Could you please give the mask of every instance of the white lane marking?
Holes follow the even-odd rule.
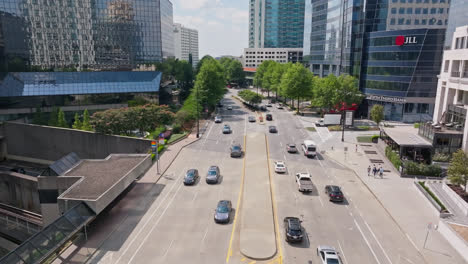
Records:
[[[284,157],[285,162],[287,159],[285,154],[283,155]]]
[[[198,194],[198,192],[196,192],[192,200],[192,202],[194,202]]]
[[[341,252],[345,260],[345,263],[349,263],[346,257],[343,249],[340,242],[339,241],[338,239],[338,244]]]
[[[184,172],[186,169],[185,167],[181,175],[181,176],[178,177],[176,181],[173,182],[173,184],[167,192],[164,198],[163,198],[158,206],[151,214],[147,219],[143,225],[136,234],[124,250],[115,263],[118,263],[135,241],[143,230],[144,229],[145,229],[148,224],[153,217],[165,201],[173,189],[177,184],[184,173]]]
[[[217,140],[216,143],[217,145],[219,142],[219,140]]]
[[[210,134],[213,127],[214,127],[214,123],[212,122],[210,125],[210,130],[209,128],[208,134],[207,134],[201,147],[199,150],[199,152],[202,150],[205,145],[208,138]]]
[[[324,207],[324,205],[320,196],[319,195],[319,200],[321,204],[322,207]]]
[[[201,242],[201,244],[203,244],[208,232],[209,228],[209,226],[207,226],[207,227],[204,234],[203,238]]]
[[[280,144],[281,148],[283,145],[281,141]]]
[[[419,250],[419,249],[411,238],[406,232],[405,234],[406,236],[410,242],[414,247],[418,252]]]
[[[376,241],[379,246],[383,252],[388,261],[392,264],[393,264],[386,252],[377,238],[373,231],[365,220],[364,221],[364,222],[367,227]],[[361,216],[362,218],[362,215]]]
[[[378,263],[380,264],[381,263],[377,257],[369,242],[363,232],[361,228],[355,219],[354,218],[354,222],[358,229],[365,241],[367,245],[374,257],[377,262]]]
[[[416,264],[414,262],[407,258],[403,256],[399,255],[399,258],[401,258],[412,264]]]
[[[179,191],[183,185],[181,183],[173,196],[169,202],[168,202],[166,207],[161,214],[150,230],[146,235],[130,259],[127,263],[131,263],[143,245],[146,244],[146,241],[164,215],[167,210],[170,206],[174,200],[174,199],[177,195]]]
[[[163,256],[163,258],[166,257],[166,256],[171,248],[174,241],[174,239],[172,239],[170,244],[166,251],[165,252]]]

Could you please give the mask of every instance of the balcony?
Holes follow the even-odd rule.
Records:
[[[468,78],[468,71],[464,71],[462,74],[462,78]]]
[[[460,76],[460,72],[458,71],[453,71],[455,72],[451,72],[451,77],[455,77],[459,78]]]

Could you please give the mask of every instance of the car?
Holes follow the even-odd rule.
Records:
[[[218,183],[218,182],[220,175],[220,170],[218,166],[210,166],[207,173],[206,178],[206,183],[210,184],[214,184]]]
[[[216,116],[215,119],[215,123],[222,123],[222,117],[220,116]]]
[[[314,186],[312,182],[311,175],[308,173],[297,173],[295,179],[298,186],[298,190],[301,192],[312,192],[314,188]]]
[[[217,107],[223,107],[223,105],[221,101],[217,103]]]
[[[303,238],[303,233],[300,219],[296,217],[285,217],[284,220],[285,237],[287,242],[301,242]]]
[[[325,192],[329,197],[329,201],[336,202],[343,202],[344,198],[344,196],[340,188],[340,187],[333,185],[326,185],[325,188]]]
[[[266,114],[266,120],[268,121],[272,121],[273,119],[271,114]]]
[[[227,109],[228,110],[233,110],[232,106],[228,106]]]
[[[265,105],[261,105],[260,108],[261,111],[267,111],[267,107]]]
[[[230,149],[230,156],[233,157],[242,157],[242,148],[240,144],[233,144]]]
[[[248,119],[249,122],[256,122],[256,120],[254,116],[249,116]]]
[[[227,200],[220,200],[217,205],[216,210],[215,208],[214,221],[217,223],[229,223],[231,216],[232,209],[232,205],[231,201]]]
[[[272,107],[272,105],[273,104],[270,103],[266,104],[266,107]]]
[[[276,126],[269,126],[269,132],[272,133],[277,133],[278,132]]]
[[[320,259],[322,264],[342,264],[340,257],[335,249],[335,248],[328,246],[323,246],[323,245],[317,247],[317,255],[318,255]]]
[[[295,144],[287,144],[287,152],[290,153],[296,153],[298,152],[297,148]]]
[[[197,169],[189,169],[186,173],[184,179],[184,185],[191,185],[195,184],[199,176],[198,171]]]
[[[222,131],[223,134],[228,134],[232,133],[232,131],[229,125],[225,124]]]
[[[324,119],[322,118],[320,119],[315,122],[315,126],[319,127],[324,125]]]
[[[275,163],[274,161],[275,168],[275,172],[280,173],[285,173],[287,169],[286,168],[285,163],[282,161],[276,161]]]
[[[278,109],[283,109],[283,105],[280,103],[278,103],[277,108]]]

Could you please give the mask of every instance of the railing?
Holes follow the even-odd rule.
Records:
[[[460,72],[458,71],[454,72],[451,72],[451,77],[460,77]]]
[[[5,226],[16,229],[21,230],[25,230],[29,234],[34,234],[42,229],[42,216],[38,214],[24,210],[4,204],[0,204],[0,223]]]
[[[464,71],[462,75],[462,78],[468,78],[468,71]]]

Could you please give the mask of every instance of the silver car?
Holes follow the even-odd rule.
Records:
[[[221,123],[222,121],[222,117],[220,116],[216,116],[215,119],[215,123]]]
[[[215,210],[214,221],[217,223],[229,223],[232,210],[232,206],[231,201],[227,200],[222,200],[220,201],[219,201],[216,209]]]
[[[210,184],[214,184],[219,182],[218,181],[220,176],[220,170],[218,166],[210,166],[210,167],[207,173],[206,178],[206,183]]]

